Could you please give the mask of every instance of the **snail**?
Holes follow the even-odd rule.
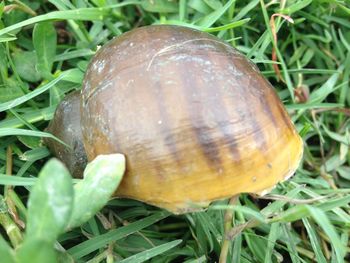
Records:
[[[60,103],[55,112],[54,119],[50,122],[46,131],[54,134],[57,138],[61,138],[66,144],[58,143],[54,140],[44,138],[44,141],[52,153],[66,165],[68,169],[74,177],[78,178],[82,177],[84,169],[87,164],[87,158],[83,143],[80,125],[80,97],[81,99],[80,91],[74,91],[67,95]],[[70,146],[70,148],[66,146]]]
[[[256,66],[231,46],[210,34],[181,26],[155,25],[135,29],[115,38],[99,49],[89,65],[82,86],[81,95],[76,93],[67,97],[58,108],[47,130],[78,150],[79,154],[70,153],[75,160],[66,162],[76,176],[82,171],[78,164],[84,164],[84,150],[89,161],[98,155],[119,152],[126,156],[126,173],[115,195],[139,200],[178,213],[194,210],[216,200],[230,197],[242,193],[252,193],[263,194],[277,184],[293,175],[302,157],[303,143],[278,96],[271,85],[262,75]],[[47,144],[56,156],[62,156],[62,145],[55,148],[56,142],[51,141]],[[66,110],[67,104],[80,103],[80,119],[78,110]],[[67,123],[68,117],[62,118],[65,114],[76,116],[74,123]],[[72,130],[83,137],[72,136]]]

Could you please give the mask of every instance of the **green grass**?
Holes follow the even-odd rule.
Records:
[[[215,262],[219,257],[223,238],[225,208],[232,209],[234,216],[234,226],[230,233],[228,262],[291,262],[295,263],[314,262],[349,262],[350,196],[350,6],[349,0],[341,1],[293,0],[265,2],[261,0],[244,1],[194,0],[135,0],[131,1],[79,0],[19,1],[2,1],[0,8],[0,173],[1,194],[5,197],[8,211],[0,201],[0,234],[0,253],[5,246],[4,240],[15,246],[13,239],[3,229],[26,219],[27,187],[33,185],[39,172],[50,155],[41,142],[41,137],[52,136],[44,131],[57,105],[66,93],[79,88],[87,65],[97,48],[115,36],[139,26],[154,24],[172,24],[183,25],[209,32],[227,41],[256,63],[275,88],[288,110],[305,143],[303,162],[293,178],[280,184],[268,195],[263,198],[242,194],[235,205],[229,207],[227,200],[215,202],[204,212],[175,216],[165,211],[131,200],[111,200],[105,208],[87,223],[60,236],[57,244],[66,254],[66,258],[81,262]],[[275,43],[270,21],[272,14],[283,14],[293,19],[293,24],[275,15],[275,27],[279,39]],[[273,68],[274,64],[278,65],[283,81],[279,80]],[[271,59],[275,49],[277,61]]]

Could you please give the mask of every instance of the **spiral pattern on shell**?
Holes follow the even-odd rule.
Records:
[[[205,33],[183,27],[162,25],[143,27],[124,34],[114,39],[100,49],[89,65],[83,84],[81,108],[81,122],[85,149],[90,160],[99,154],[116,153],[125,153],[127,160],[127,172],[116,194],[118,196],[133,198],[177,212],[187,211],[217,199],[229,197],[243,192],[260,193],[292,175],[296,169],[302,156],[302,142],[280,100],[270,84],[253,64],[235,49],[215,37]]]

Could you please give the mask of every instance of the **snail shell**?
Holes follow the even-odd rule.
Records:
[[[82,140],[82,136],[80,124],[80,108],[81,100],[80,91],[74,91],[66,96],[61,102],[57,108],[53,119],[50,123],[46,130],[65,142],[69,147],[66,146],[50,138],[44,138],[44,143],[48,146],[52,153],[65,163],[71,174],[75,177],[82,177],[84,169],[87,163],[87,158]]]
[[[86,152],[89,160],[100,154],[119,152],[125,154],[127,159],[127,172],[116,194],[120,196],[137,199],[174,211],[184,211],[197,204],[204,204],[217,199],[229,197],[244,192],[258,193],[270,188],[293,174],[299,163],[302,153],[302,142],[281,102],[272,87],[255,66],[236,50],[219,39],[208,34],[187,28],[175,26],[150,26],[134,30],[116,38],[100,49],[91,62],[85,77],[82,90],[82,130]]]
[[[92,60],[88,68],[83,82],[81,104],[81,124],[84,145],[89,161],[100,154],[121,153],[126,155],[127,164],[126,173],[115,195],[136,199],[179,213],[189,211],[218,199],[230,197],[243,192],[260,193],[275,186],[277,182],[284,180],[294,173],[301,159],[303,144],[279,98],[270,84],[253,64],[235,49],[212,35],[184,27],[163,25],[145,27],[134,30],[117,37],[101,48]]]

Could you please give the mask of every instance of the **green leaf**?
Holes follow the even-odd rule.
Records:
[[[179,20],[181,21],[185,21],[185,20],[187,16],[187,8],[186,4],[187,0],[180,0],[179,3]]]
[[[308,233],[308,236],[310,240],[311,245],[315,254],[317,262],[320,263],[325,263],[327,262],[323,254],[321,248],[320,250],[321,245],[318,238],[316,234],[315,227],[311,225],[308,219],[307,218],[303,218],[302,220],[305,227]]]
[[[37,183],[37,178],[30,178],[13,176],[9,176],[4,174],[0,174],[0,185],[4,185],[21,186],[30,186],[35,185],[36,181]]]
[[[33,239],[33,240],[25,242],[23,244],[19,249],[17,252],[16,259],[17,259],[17,263],[45,263],[49,262],[52,263],[56,263],[57,261],[57,255],[55,251],[52,243],[45,240],[39,240]]]
[[[328,95],[334,91],[334,88],[337,81],[339,77],[340,73],[343,69],[342,66],[339,70],[339,72],[335,73],[318,89],[317,89],[310,94],[310,97],[309,102],[322,102]]]
[[[1,260],[2,262],[11,263],[15,263],[14,254],[13,250],[11,248],[3,238],[0,234],[0,250]]]
[[[299,263],[301,262],[297,251],[297,245],[299,242],[298,238],[294,234],[292,230],[291,232],[291,228],[289,224],[282,224],[281,226],[283,230],[284,236],[284,240],[287,246],[288,252],[291,258],[291,262],[294,263]]]
[[[147,0],[142,0],[141,5],[143,9],[149,12],[162,13],[176,13],[178,12],[178,8],[176,3],[168,1],[169,0],[151,0],[153,1]]]
[[[61,61],[68,60],[73,58],[84,57],[89,57],[93,56],[96,52],[91,50],[92,49],[78,49],[80,50],[68,51],[63,53],[55,56],[54,61]]]
[[[0,76],[8,76],[8,66],[7,51],[4,45],[0,43]],[[1,26],[1,21],[0,23],[0,28]],[[1,38],[0,41],[1,43]]]
[[[5,37],[0,37],[0,44],[2,42],[6,42],[13,41],[17,39],[16,37],[9,37],[3,36]]]
[[[206,28],[208,28],[212,26],[227,10],[235,1],[236,0],[229,0],[222,8],[218,9],[211,13],[207,15],[197,22],[197,25]]]
[[[49,150],[45,147],[38,147],[34,149],[27,151],[20,155],[19,158],[24,161],[35,162],[35,161],[43,159],[49,156],[50,156],[50,154]],[[25,138],[33,138],[31,137],[22,137]],[[33,137],[36,138],[38,137]]]
[[[51,138],[59,142],[68,147],[70,147],[62,141],[51,134],[49,133],[39,131],[35,131],[23,129],[9,128],[0,128],[0,137],[7,136],[17,135],[28,136],[44,137]]]
[[[203,2],[205,2],[211,9],[215,10],[221,8],[222,8],[223,4],[221,2],[223,1],[217,0],[203,0]]]
[[[3,103],[16,98],[23,95],[23,93],[21,89],[14,88],[10,87],[1,87],[0,90],[0,103]],[[19,87],[18,85],[17,87]]]
[[[116,241],[120,239],[128,236],[149,226],[169,216],[171,214],[166,211],[160,211],[148,217],[144,218],[132,223],[114,230],[112,230],[106,233],[95,237],[83,242],[67,251],[76,259],[78,259],[104,246],[113,241]]]
[[[87,21],[92,20],[101,20],[105,17],[110,13],[110,9],[98,8],[81,8],[79,9],[63,11],[55,11],[45,14],[27,19],[23,21],[19,22],[0,30],[0,36],[10,32],[17,31],[21,29],[22,27],[40,22],[58,19],[63,20],[68,20],[70,19]],[[124,4],[119,4],[120,7]]]
[[[278,222],[291,222],[296,221],[304,217],[310,216],[310,211],[307,206],[308,205],[301,204],[303,205],[297,205],[290,208],[282,212],[281,212],[277,215],[269,220],[269,223]],[[350,195],[345,195],[347,196],[330,199],[326,201],[316,205],[315,208],[320,209],[323,211],[329,211],[338,207],[347,206],[350,201]]]
[[[83,82],[84,74],[81,70],[77,68],[74,68],[69,70],[69,74],[65,75],[63,79],[68,82],[74,83],[79,85]],[[86,61],[81,61],[84,62]]]
[[[42,140],[38,137],[22,136],[18,136],[19,141],[20,141],[29,148],[34,149],[40,147],[41,141]]]
[[[28,203],[28,218],[26,232],[26,240],[31,241],[40,239],[53,243],[64,230],[68,222],[71,215],[73,200],[73,190],[72,181],[69,173],[63,164],[56,159],[50,159],[40,172],[38,181],[31,191]]]
[[[243,25],[250,21],[250,18],[246,18],[246,19],[239,20],[222,26],[209,28],[207,29],[203,29],[203,31],[208,32],[215,32],[219,31],[226,30],[238,27]]]
[[[25,51],[21,52],[18,52],[13,55],[13,59],[16,70],[20,77],[25,80],[31,82],[37,82],[40,80],[41,76],[38,70],[36,69],[37,59],[36,53],[33,51]]]
[[[183,241],[181,240],[175,240],[170,242],[169,242],[144,251],[122,260],[118,262],[122,263],[141,263],[146,261],[169,250],[178,245]]]
[[[49,0],[48,2],[52,3],[54,5],[59,9],[61,10],[74,9],[76,8],[76,6],[68,0]]]
[[[282,9],[281,12],[283,14],[288,14],[290,15],[304,8],[313,2],[311,1],[313,0],[302,0],[292,4],[286,8]]]
[[[350,167],[342,166],[343,167],[339,167],[337,170],[337,171],[341,177],[350,181]]]
[[[259,0],[251,0],[245,5],[244,6],[238,13],[234,18],[233,21],[237,21],[241,19],[249,13],[259,2]]]
[[[338,103],[308,103],[302,104],[303,103],[299,104],[289,104],[285,105],[288,110],[296,110],[303,109],[305,110],[321,108],[330,108],[343,107],[343,105]]]
[[[236,235],[233,241],[232,258],[234,263],[235,262],[239,262],[241,257],[242,247],[242,234],[240,233]]]
[[[40,109],[28,110],[27,109],[25,113],[21,114],[21,119],[18,118],[14,116],[9,117],[4,120],[0,121],[0,128],[19,128],[24,126],[25,125],[23,121],[27,122],[32,124],[43,120],[48,120],[52,119],[54,114],[55,110],[56,107],[52,106],[53,107],[42,108]]]
[[[55,58],[56,52],[57,40],[57,36],[55,28],[51,22],[43,22],[35,25],[33,32],[33,42],[37,57],[37,69],[41,74],[42,77],[46,79],[50,79],[52,78],[51,74],[53,62]]]
[[[322,210],[315,207],[307,206],[307,208],[313,218],[322,229],[329,238],[336,255],[337,261],[339,263],[344,262],[345,252],[346,254],[346,247],[342,244],[338,235],[334,227],[329,220],[327,216]]]
[[[193,216],[193,217],[196,221],[195,222],[197,230],[198,228],[198,232],[200,231],[204,238],[202,238],[200,239],[206,242],[207,241],[210,252],[213,249],[214,245],[212,236],[210,232],[209,225],[210,220],[206,220],[205,216],[202,215],[205,213],[195,213]]]
[[[226,209],[232,209],[232,210],[241,212],[241,213],[246,215],[249,218],[253,218],[263,223],[265,223],[266,220],[264,216],[259,212],[253,209],[246,206],[228,205],[214,205],[210,207],[212,208],[210,209],[217,209],[221,210]]]
[[[327,160],[321,167],[327,172],[331,172],[331,171],[335,170],[345,163],[347,161],[344,159],[342,160],[338,154],[335,154]]]
[[[270,232],[268,238],[265,253],[265,258],[264,262],[267,263],[271,262],[271,259],[273,256],[274,249],[276,242],[280,235],[280,230],[281,228],[279,223],[272,223],[270,228]]]
[[[248,235],[248,232],[245,236],[247,244],[252,254],[257,258],[257,262],[264,262],[265,253],[266,247],[267,245],[265,240],[260,236]]]
[[[84,173],[84,179],[75,185],[74,189],[75,193],[74,200],[74,206],[68,228],[72,228],[80,225],[86,222],[104,206],[106,205],[111,196],[117,188],[123,176],[125,169],[125,157],[121,154],[112,154],[108,155],[102,155],[98,156],[90,163],[86,166]]]
[[[211,12],[213,10],[202,0],[189,0],[188,5],[191,8],[198,12],[203,14],[207,14]]]
[[[51,88],[58,82],[63,79],[67,78],[68,79],[72,76],[70,75],[76,71],[74,70],[69,70],[64,72],[59,76],[55,79],[44,85],[25,95],[21,97],[19,97],[13,100],[3,103],[0,104],[0,112],[10,109],[19,105],[41,94]]]
[[[58,263],[75,263],[74,259],[65,251],[56,251],[57,255],[57,259]]]
[[[38,180],[39,179],[35,177],[33,178],[24,177],[14,176],[9,176],[4,174],[0,174],[0,185],[4,185],[21,186],[34,186]],[[73,179],[73,182],[76,183],[82,180],[80,179]]]
[[[5,3],[3,0],[0,4],[0,18],[1,20],[4,10]]]
[[[348,134],[342,135],[339,134],[335,132],[330,131],[326,126],[322,124],[322,126],[328,136],[334,140],[344,144],[347,146],[350,146],[350,138]]]
[[[4,87],[0,87],[0,103],[3,103],[24,95],[19,83],[12,78],[8,78],[4,83]],[[4,63],[1,60],[0,58],[0,63]],[[1,56],[2,56],[1,52],[0,55]]]

